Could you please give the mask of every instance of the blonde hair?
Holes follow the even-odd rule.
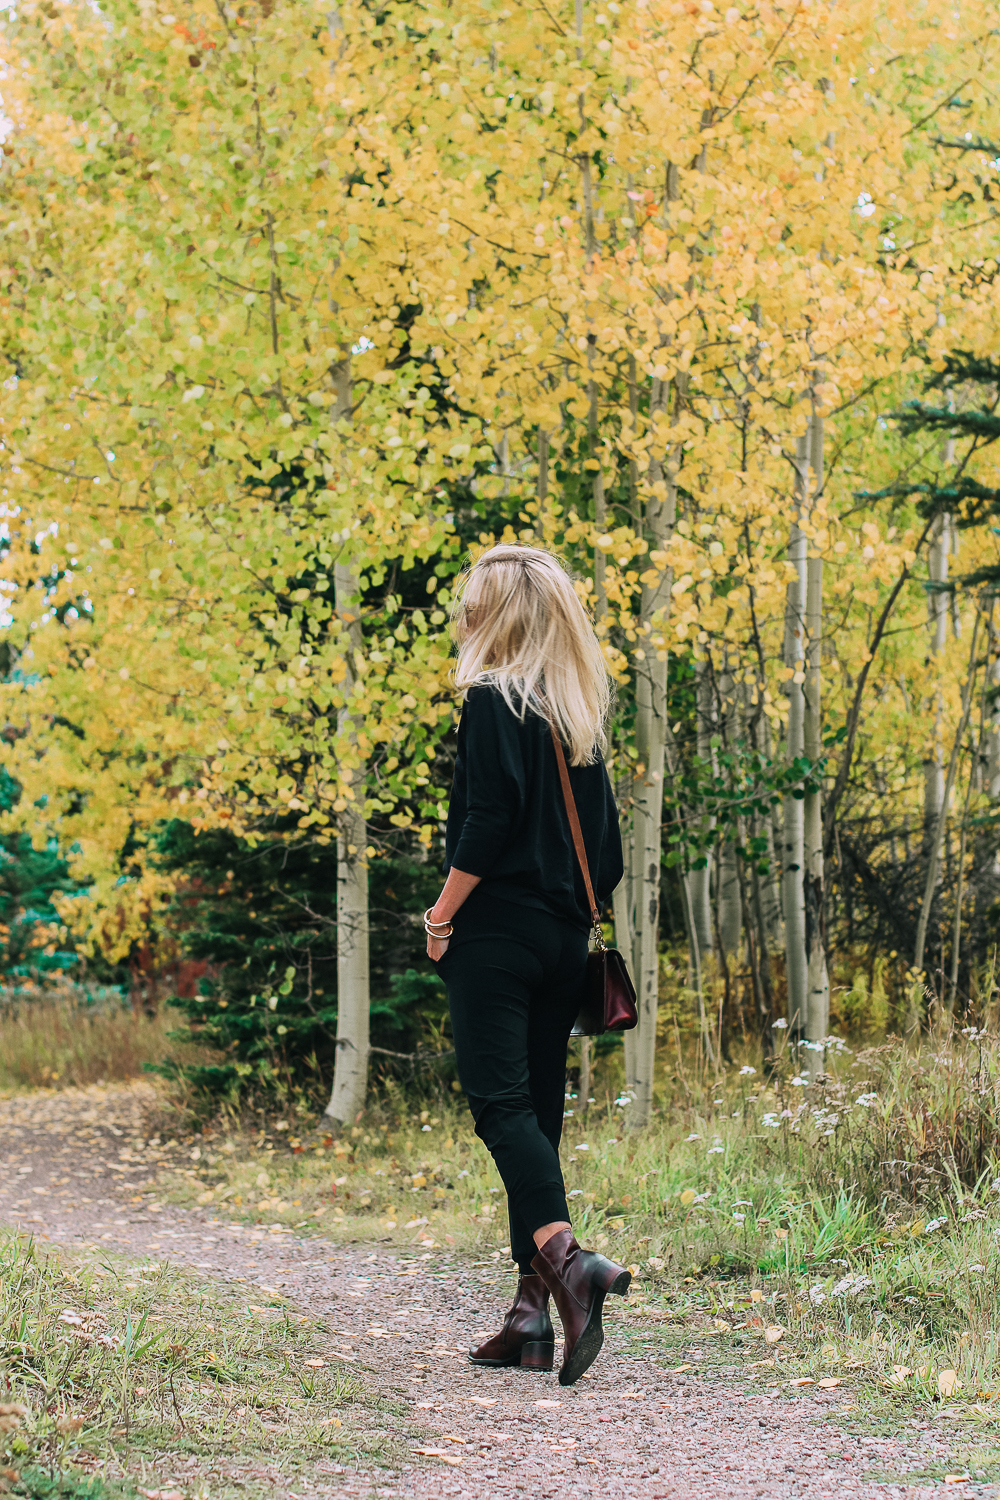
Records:
[[[452,622],[459,651],[454,675],[457,686],[465,691],[476,684],[491,683],[498,688],[508,706],[523,720],[530,709],[553,724],[570,751],[572,765],[588,764],[598,758],[611,699],[611,687],[604,657],[586,610],[558,559],[544,549],[517,544],[500,544],[483,553],[466,574],[459,588]]]

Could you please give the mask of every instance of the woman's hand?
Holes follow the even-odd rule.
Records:
[[[451,923],[454,915],[461,907],[470,893],[479,885],[481,878],[452,868],[449,873],[443,890],[433,908],[424,915],[429,926],[447,928]],[[448,950],[449,937],[434,938],[428,931],[427,954],[431,962],[438,963]]]
[[[436,963],[443,957],[449,946],[450,938],[434,938],[428,934],[427,945],[427,954],[430,959]]]

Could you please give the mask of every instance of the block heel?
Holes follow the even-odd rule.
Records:
[[[474,1365],[495,1368],[520,1367],[541,1370],[551,1370],[554,1363],[554,1332],[548,1312],[549,1292],[545,1281],[539,1275],[522,1273],[519,1277],[517,1293],[499,1333],[469,1352],[468,1359]]]
[[[554,1299],[562,1321],[565,1337],[564,1356],[558,1379],[561,1385],[572,1385],[587,1371],[599,1354],[604,1340],[602,1316],[605,1299],[609,1294],[624,1295],[628,1292],[632,1277],[628,1270],[598,1253],[582,1250],[569,1228],[556,1233],[541,1247],[531,1266],[545,1281]]]
[[[552,1371],[554,1364],[554,1341],[550,1343],[540,1342],[525,1343],[522,1347],[520,1355],[520,1368],[540,1371]]]
[[[604,1257],[593,1255],[591,1277],[594,1286],[605,1295],[626,1295],[631,1285],[631,1273]]]

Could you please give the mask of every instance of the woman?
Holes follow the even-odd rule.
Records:
[[[597,901],[603,905],[623,875],[618,815],[599,747],[611,695],[603,655],[582,604],[557,559],[539,548],[502,544],[482,554],[465,579],[454,621],[459,650],[454,680],[465,691],[446,841],[446,884],[425,920],[428,956],[439,966],[447,988],[459,1074],[480,1137],[489,1148],[507,1190],[512,1254],[520,1270],[517,1296],[500,1332],[468,1356],[474,1364],[552,1369],[555,1339],[547,1308],[551,1292],[566,1336],[560,1383],[573,1384],[593,1362],[603,1342],[602,1307],[606,1294],[627,1292],[631,1274],[604,1257],[581,1249],[572,1233],[558,1151],[564,1112],[567,1044],[582,997],[591,918],[566,814],[550,724],[563,743]]]

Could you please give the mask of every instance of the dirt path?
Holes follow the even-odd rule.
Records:
[[[550,1376],[474,1370],[463,1357],[469,1343],[493,1329],[509,1300],[513,1277],[494,1268],[471,1266],[437,1250],[416,1258],[224,1223],[204,1212],[160,1205],[155,1196],[156,1149],[135,1160],[149,1089],[139,1086],[0,1099],[0,1221],[54,1245],[105,1247],[114,1253],[174,1262],[223,1278],[238,1277],[279,1292],[329,1324],[330,1354],[351,1362],[377,1387],[412,1410],[414,1446],[439,1447],[448,1458],[417,1457],[400,1472],[344,1470],[331,1491],[335,1496],[419,1500],[543,1497],[553,1500],[717,1500],[867,1497],[995,1496],[996,1487],[922,1482],[915,1477],[941,1467],[950,1446],[945,1433],[915,1427],[888,1441],[847,1435],[832,1417],[851,1398],[840,1393],[755,1391],[746,1372],[697,1366],[698,1348],[682,1351],[693,1372],[670,1374],[662,1333],[645,1329],[623,1309],[611,1308],[606,1348],[588,1378],[566,1391]],[[897,1480],[879,1484],[864,1477],[872,1471]],[[316,1480],[316,1492],[331,1493],[330,1480]]]

